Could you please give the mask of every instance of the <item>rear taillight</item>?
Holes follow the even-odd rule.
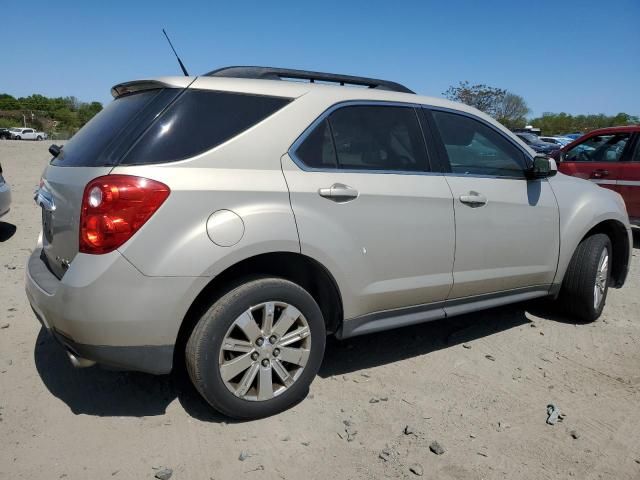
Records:
[[[118,248],[136,233],[157,210],[171,193],[169,187],[160,182],[140,177],[125,175],[108,175],[92,180],[85,188],[82,201],[80,221],[80,231],[79,252],[90,254],[102,254],[110,252]]]

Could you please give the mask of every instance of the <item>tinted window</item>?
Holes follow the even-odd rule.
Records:
[[[123,164],[161,163],[179,160],[194,156],[221,144],[263,120],[288,103],[291,99],[233,93],[189,89],[182,95],[161,115],[122,161]]]
[[[573,147],[565,153],[564,160],[567,161],[590,162],[615,162],[620,161],[622,154],[630,136],[629,132],[620,134],[598,135],[589,138],[583,142]]]
[[[427,162],[426,149],[416,114],[413,108],[376,106],[353,106],[341,108],[332,113],[329,118],[337,155],[338,167],[344,169],[402,171],[427,171]]]
[[[635,151],[633,157],[632,155],[631,161],[636,162],[640,162],[640,134],[637,135],[636,146]]]
[[[296,156],[307,166],[313,168],[335,168],[337,167],[335,150],[331,136],[331,131],[327,120],[324,120],[314,128],[307,136],[303,142],[296,151]]]
[[[116,163],[120,156],[132,144],[131,134],[136,131],[138,136],[141,132],[140,128],[145,128],[154,116],[158,114],[180,91],[173,89],[164,89],[160,90],[149,90],[118,98],[110,103],[99,113],[94,117],[65,144],[59,156],[53,159],[52,164],[63,166],[92,166],[111,165]]]
[[[525,166],[523,153],[500,133],[481,122],[466,116],[447,112],[433,111],[433,116],[448,156],[452,173],[500,176],[513,176],[522,177]]]

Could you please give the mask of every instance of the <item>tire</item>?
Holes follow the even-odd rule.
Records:
[[[21,140],[21,137],[20,136],[16,136],[15,139],[17,140]]]
[[[39,141],[43,140],[42,136],[37,136],[36,140]]]
[[[308,292],[296,284],[282,278],[261,278],[245,282],[222,296],[202,315],[191,334],[185,349],[185,359],[188,374],[196,389],[213,408],[230,417],[241,419],[253,419],[273,415],[287,409],[304,398],[312,381],[319,370],[324,353],[326,334],[324,319],[317,304]],[[307,325],[307,335],[287,344],[294,337],[292,331],[303,332]],[[273,330],[266,326],[267,311],[272,311]],[[285,356],[289,360],[300,363],[307,361],[302,367],[284,360]],[[238,358],[242,363],[243,369],[236,369]],[[275,334],[276,341],[272,345],[270,333]],[[286,376],[282,377],[280,368],[285,368]],[[287,327],[290,319],[295,317],[291,325]]]
[[[595,234],[584,239],[577,247],[570,262],[564,278],[558,301],[563,310],[576,320],[583,322],[593,322],[599,318],[605,305],[611,276],[612,248],[609,237],[604,234]],[[606,261],[606,273],[601,267]],[[599,297],[595,289],[600,291]],[[596,283],[600,284],[600,289]]]

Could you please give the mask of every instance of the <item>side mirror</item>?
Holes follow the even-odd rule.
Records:
[[[542,155],[536,155],[533,160],[533,164],[525,171],[527,178],[532,179],[537,179],[546,178],[555,175],[557,172],[557,166],[554,160],[546,156]]]

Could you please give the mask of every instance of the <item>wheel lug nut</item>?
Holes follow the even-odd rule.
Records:
[[[257,346],[262,346],[264,342],[264,339],[261,337],[257,339],[255,343],[256,343]]]
[[[251,355],[251,359],[255,361],[259,358],[259,354],[257,352],[253,352]]]
[[[275,335],[271,335],[273,336],[270,336],[269,340],[271,344],[275,344],[277,340],[277,337]]]
[[[273,350],[273,356],[276,357],[280,354],[280,350],[276,348],[276,349]]]
[[[269,365],[269,360],[267,359],[263,359],[262,362],[262,366],[264,367],[268,367]]]

